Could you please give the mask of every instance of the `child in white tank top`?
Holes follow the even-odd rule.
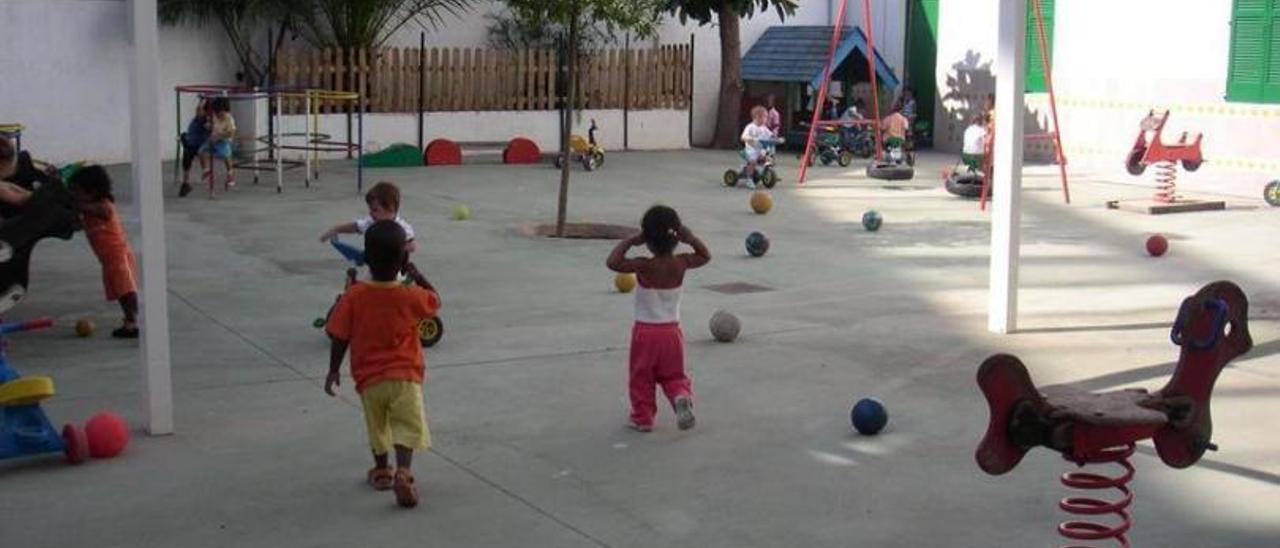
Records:
[[[649,209],[642,220],[642,233],[619,242],[608,257],[607,266],[616,272],[637,274],[638,283],[635,304],[635,323],[633,327],[630,354],[629,380],[631,408],[629,427],[640,432],[651,432],[656,411],[655,391],[660,385],[676,412],[678,427],[682,430],[693,428],[695,421],[692,411],[692,385],[684,367],[684,343],[679,321],[679,308],[683,279],[687,270],[702,267],[711,260],[710,253],[704,243],[682,224],[677,213],[671,208],[659,205]],[[645,245],[653,256],[627,258],[630,248]],[[679,243],[689,244],[694,253],[674,254]]]

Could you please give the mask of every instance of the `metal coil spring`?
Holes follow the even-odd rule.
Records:
[[[1122,547],[1129,547],[1127,534],[1133,523],[1128,510],[1135,497],[1128,486],[1136,472],[1128,458],[1135,452],[1135,443],[1124,445],[1103,450],[1084,459],[1080,464],[1116,464],[1124,470],[1120,476],[1109,476],[1088,472],[1067,472],[1061,476],[1060,481],[1066,487],[1082,491],[1115,490],[1123,496],[1116,500],[1107,500],[1085,496],[1070,496],[1060,500],[1059,507],[1065,512],[1078,516],[1091,516],[1112,515],[1119,519],[1117,524],[1110,524],[1082,519],[1065,521],[1059,524],[1058,531],[1061,536],[1074,540],[1091,541],[1112,540]],[[1082,546],[1073,544],[1063,548],[1077,548]]]
[[[1165,203],[1173,203],[1176,199],[1176,180],[1177,172],[1175,163],[1166,161],[1163,161],[1156,164],[1156,169],[1155,176],[1157,188],[1153,198],[1156,202]]]

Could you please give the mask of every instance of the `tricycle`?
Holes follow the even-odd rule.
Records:
[[[55,393],[54,381],[48,376],[22,376],[12,367],[7,358],[7,343],[2,336],[13,333],[49,328],[54,324],[50,317],[24,322],[11,322],[0,324],[0,460],[51,453],[62,453],[70,464],[79,464],[85,461],[89,455],[87,439],[83,431],[71,423],[66,424],[60,432],[54,427],[41,407],[40,402],[52,397]]]
[[[774,139],[761,139],[760,143],[765,151],[752,163],[745,150],[738,152],[744,163],[742,168],[725,170],[723,177],[723,181],[726,186],[733,187],[743,180],[749,181],[752,185],[761,184],[766,188],[773,188],[779,179],[774,167],[777,145],[785,141],[780,138]]]

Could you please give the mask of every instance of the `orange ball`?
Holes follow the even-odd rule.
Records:
[[[85,425],[85,434],[87,439],[90,456],[94,458],[112,458],[121,454],[129,442],[129,431],[126,421],[116,413],[108,411],[103,411],[93,416]]]
[[[752,193],[750,200],[750,206],[755,213],[763,215],[769,212],[773,206],[773,200],[770,194],[764,191],[756,191]]]
[[[74,329],[77,336],[83,338],[92,336],[95,330],[95,325],[90,319],[80,319],[75,324]]]

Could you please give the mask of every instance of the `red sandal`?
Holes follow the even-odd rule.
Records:
[[[394,490],[397,502],[401,507],[408,508],[416,507],[419,501],[419,494],[414,482],[414,478],[411,472],[407,469],[400,468],[396,470],[394,478]]]
[[[367,482],[374,490],[381,491],[391,490],[394,482],[392,470],[388,467],[374,467],[367,472]]]

